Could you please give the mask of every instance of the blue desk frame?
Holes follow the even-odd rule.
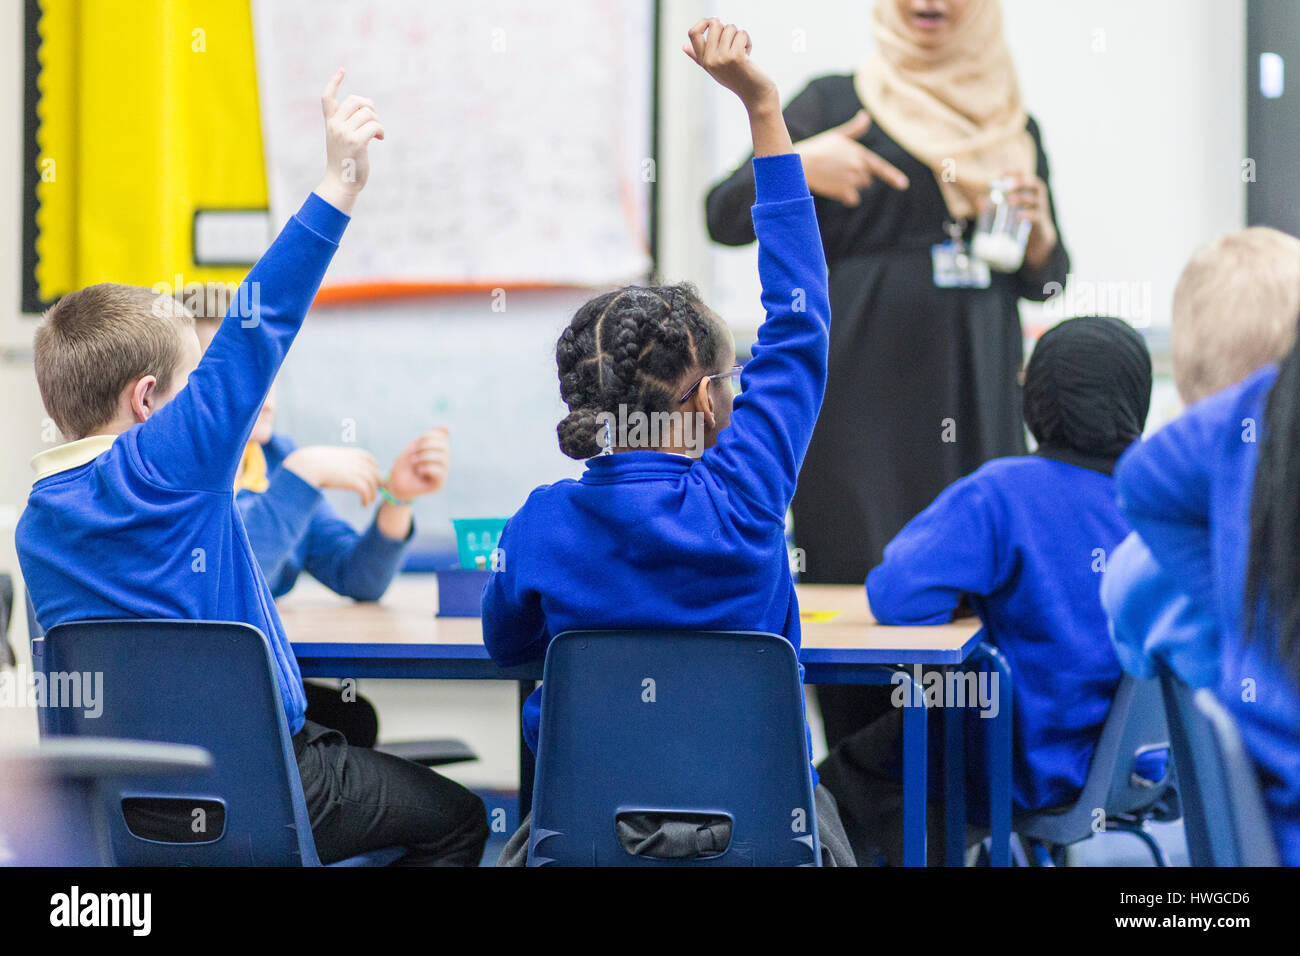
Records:
[[[978,642],[978,631],[959,650],[919,650],[902,655],[898,650],[803,648],[800,653],[808,684],[891,684],[899,673],[906,698],[912,701],[913,679],[905,668],[967,669],[972,666],[998,674],[999,712],[991,721],[986,742],[990,772],[991,866],[1010,865],[1012,677],[1004,657],[993,646]],[[510,668],[497,667],[481,644],[385,644],[306,641],[292,643],[303,677],[402,679],[513,680],[519,682],[521,703],[542,676],[542,662]],[[904,707],[903,748],[904,824],[904,866],[926,866],[927,857],[926,822],[929,714],[926,706]],[[944,794],[946,821],[946,865],[963,865],[966,816],[964,768],[965,757],[962,710],[950,709],[944,716]],[[520,740],[520,818],[524,816],[531,801],[532,754]]]

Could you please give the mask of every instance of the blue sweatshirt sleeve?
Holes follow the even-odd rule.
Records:
[[[241,284],[231,308],[187,384],[172,399],[135,430],[135,465],[148,480],[164,487],[230,494],[242,453],[262,403],[313,300],[350,218],[312,193]]]
[[[765,317],[750,359],[741,376],[742,394],[736,397],[729,427],[721,431],[716,445],[702,456],[712,471],[764,515],[783,521],[819,413],[825,389],[830,312],[825,259],[813,201],[806,184],[799,155],[787,154],[753,159],[757,198],[751,212],[759,245],[758,260]]]
[[[512,666],[542,658],[546,653],[547,636],[539,592],[526,586],[519,564],[519,555],[515,550],[515,542],[529,539],[522,527],[525,521],[523,514],[528,507],[526,503],[507,523],[497,544],[504,561],[502,566],[490,574],[482,595],[481,612],[484,645],[495,662],[501,666]]]
[[[1156,676],[1156,661],[1161,661],[1192,688],[1214,686],[1218,680],[1218,630],[1207,608],[1191,599],[1178,585],[1176,579],[1161,569],[1140,537],[1134,532],[1129,535],[1113,553],[1108,561],[1101,588],[1101,602],[1107,614],[1112,642],[1124,671],[1146,680]]]
[[[376,601],[380,599],[399,570],[415,528],[414,521],[406,539],[396,540],[386,537],[374,519],[364,533],[359,533],[323,500],[312,518],[306,537],[303,568],[336,593],[360,601]]]
[[[1215,432],[1228,423],[1231,395],[1221,393],[1193,407],[1145,441],[1133,445],[1121,458],[1115,470],[1120,508],[1149,549],[1158,565],[1178,580],[1181,589],[1198,601],[1215,593],[1210,531],[1211,475],[1208,464],[1214,452]]]
[[[235,497],[252,549],[262,571],[277,598],[286,587],[278,586],[286,572],[294,579],[298,571],[296,555],[300,543],[307,536],[316,512],[325,503],[320,491],[290,470],[282,467],[274,472],[264,493],[241,491]]]
[[[929,625],[949,622],[963,594],[988,595],[1007,581],[1012,569],[1012,557],[999,547],[996,505],[977,480],[978,473],[950,485],[927,509],[910,521],[885,548],[882,563],[870,572],[865,583],[871,612],[881,624]]]

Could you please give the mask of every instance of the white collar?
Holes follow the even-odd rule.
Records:
[[[109,449],[118,436],[114,435],[93,435],[82,439],[66,443],[39,453],[31,459],[31,467],[37,472],[35,482],[53,475],[91,462]]]

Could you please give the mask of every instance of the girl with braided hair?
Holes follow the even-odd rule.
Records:
[[[736,397],[727,383],[735,377],[734,346],[727,328],[688,286],[629,287],[600,295],[581,307],[556,345],[560,390],[570,412],[557,428],[561,449],[588,462],[583,477],[537,488],[508,523],[498,543],[505,562],[490,578],[482,598],[483,639],[494,661],[505,667],[543,659],[552,636],[576,628],[650,628],[763,631],[782,635],[799,648],[799,612],[786,552],[785,517],[822,400],[826,374],[829,313],[826,267],[812,198],[783,120],[776,86],[749,58],[749,36],[735,27],[709,18],[693,26],[685,52],[722,85],[736,93],[748,111],[755,149],[756,202],[753,207],[765,319]],[[853,865],[832,797],[818,786],[814,813],[826,862]],[[523,707],[524,738],[535,753],[540,721],[540,690]],[[502,864],[524,863],[528,839],[527,823],[502,852]],[[651,416],[669,416],[667,432],[635,428]],[[762,701],[755,701],[755,719],[763,719]]]

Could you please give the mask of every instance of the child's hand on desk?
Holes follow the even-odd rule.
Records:
[[[404,501],[409,501],[419,496],[439,491],[445,483],[448,472],[450,452],[447,427],[439,426],[424,433],[412,440],[403,450],[394,462],[386,487],[393,496]]]
[[[324,446],[310,446],[296,449],[285,458],[283,466],[317,488],[329,488],[355,491],[360,496],[363,506],[369,506],[376,498],[382,478],[377,462],[371,454],[359,449]]]
[[[336,98],[345,72],[341,67],[331,78],[321,97],[326,133],[327,166],[324,178],[316,191],[317,195],[341,211],[350,215],[357,196],[365,186],[369,173],[368,146],[372,139],[381,140],[385,138],[384,128],[378,119],[371,100],[351,94],[340,104]]]

